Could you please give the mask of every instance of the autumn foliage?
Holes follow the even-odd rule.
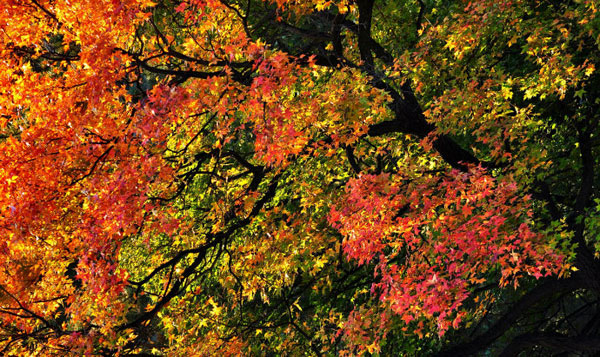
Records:
[[[600,351],[600,239],[600,206],[596,171],[600,110],[600,78],[596,72],[600,41],[600,20],[597,0],[570,2],[503,1],[253,0],[2,0],[0,8],[0,348],[6,355],[262,355],[322,355],[401,354],[414,355],[501,354]]]

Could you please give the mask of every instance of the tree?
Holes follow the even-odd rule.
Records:
[[[0,251],[0,347],[5,354],[191,354],[195,355],[230,354],[338,355],[403,353],[431,355],[589,353],[600,351],[599,201],[596,177],[600,78],[595,70],[600,42],[598,3],[594,0],[573,2],[409,0],[405,1],[115,0],[108,1],[7,0],[0,4],[0,86],[0,227],[3,239]]]

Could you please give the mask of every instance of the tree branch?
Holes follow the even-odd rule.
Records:
[[[565,280],[551,279],[535,287],[523,296],[516,302],[512,304],[510,310],[500,317],[495,324],[491,325],[488,330],[471,341],[457,345],[439,353],[438,357],[466,356],[473,355],[482,350],[488,347],[514,325],[515,322],[527,311],[542,299],[555,294],[576,289],[582,287],[582,282],[575,278],[563,279]]]
[[[500,355],[502,357],[508,357],[517,356],[528,347],[539,346],[550,349],[554,352],[593,352],[600,351],[600,337],[579,336],[571,337],[554,333],[530,333],[520,335],[513,339],[509,345],[504,349]]]

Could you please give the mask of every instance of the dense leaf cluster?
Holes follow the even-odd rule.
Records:
[[[597,168],[600,109],[600,5],[599,1],[459,0],[310,0],[3,0],[0,7],[0,349],[7,355],[413,355],[590,355],[600,352],[600,203]]]

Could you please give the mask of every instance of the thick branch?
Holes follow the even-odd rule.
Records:
[[[537,286],[520,298],[516,303],[512,304],[510,310],[498,319],[499,320],[485,332],[471,341],[455,346],[438,354],[439,357],[464,356],[472,355],[488,347],[508,330],[521,316],[542,299],[555,294],[573,290],[582,286],[582,282],[571,277],[570,279],[560,280],[555,279],[549,280]]]
[[[600,351],[600,337],[595,337],[583,336],[571,337],[553,333],[530,333],[517,336],[504,350],[500,356],[507,357],[517,356],[528,347],[541,346],[556,352],[593,352]]]
[[[373,60],[371,44],[373,42],[371,38],[371,28],[372,16],[374,0],[359,0],[357,1],[359,13],[358,38],[358,43],[361,59],[368,66],[373,67]]]

